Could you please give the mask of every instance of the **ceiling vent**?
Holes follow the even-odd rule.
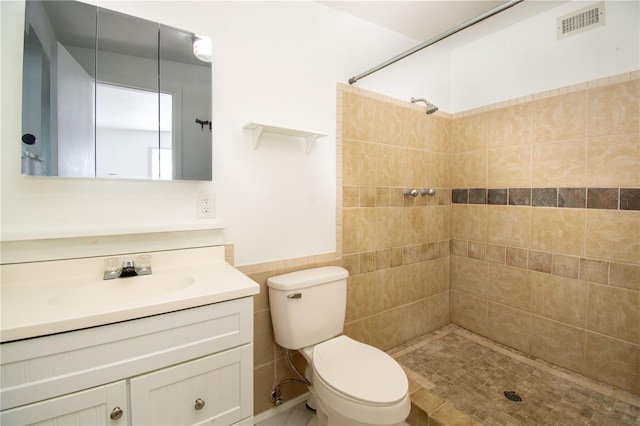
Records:
[[[603,1],[587,7],[558,18],[557,19],[557,38],[560,39],[602,26],[605,24],[605,2]]]

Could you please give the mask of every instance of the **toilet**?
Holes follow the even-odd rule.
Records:
[[[299,351],[307,361],[306,377],[311,395],[307,405],[316,409],[316,414],[308,424],[314,426],[399,425],[409,416],[411,406],[408,389],[408,379],[399,364],[385,352],[342,335],[346,309],[346,292],[348,272],[344,268],[330,266],[304,270],[272,277],[267,280],[275,339],[278,344],[287,349]]]

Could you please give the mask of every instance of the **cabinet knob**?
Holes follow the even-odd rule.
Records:
[[[113,420],[118,420],[122,417],[123,413],[123,410],[119,407],[115,407],[110,414],[110,419]]]
[[[195,406],[193,407],[197,410],[201,410],[205,405],[205,401],[199,398],[195,401]]]

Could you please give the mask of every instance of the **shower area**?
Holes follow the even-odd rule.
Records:
[[[442,111],[426,115],[423,103],[394,99],[345,84],[338,86],[338,179],[341,220],[338,233],[344,267],[350,271],[345,334],[390,352],[406,370],[411,382],[413,409],[408,422],[413,425],[444,424],[640,424],[640,72],[635,72],[531,96],[452,115]],[[435,196],[405,196],[406,189],[434,188]]]

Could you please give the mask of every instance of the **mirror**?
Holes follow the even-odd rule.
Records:
[[[203,61],[194,56],[194,41],[200,38],[193,33],[75,1],[26,0],[23,71],[22,141],[22,171],[23,175],[171,180],[193,180],[208,181],[212,179],[211,70],[210,56]]]

